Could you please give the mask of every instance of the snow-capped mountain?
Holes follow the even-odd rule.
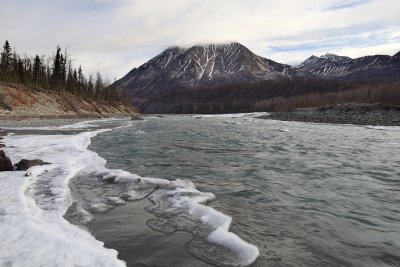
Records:
[[[387,55],[381,55],[367,56],[354,59],[347,57],[339,56],[331,54],[327,54],[323,56],[312,56],[296,67],[299,70],[313,74],[320,78],[347,80],[372,80],[395,79],[400,79],[400,52],[392,57]]]
[[[268,59],[258,56],[242,45],[238,43],[232,43],[228,44],[199,45],[188,48],[173,47],[166,50],[138,68],[134,69],[121,79],[114,84],[120,89],[128,89],[131,95],[136,100],[142,98],[159,95],[163,93],[178,89],[221,84],[226,83],[249,83],[262,80],[273,80],[281,78],[290,78],[304,75],[301,70],[298,70],[288,65],[278,63]]]
[[[188,48],[172,47],[164,51],[139,67],[133,69],[122,78],[113,84],[118,90],[128,91],[131,101],[141,111],[147,113],[184,113],[209,112],[238,111],[242,110],[235,107],[223,108],[234,103],[241,102],[240,107],[244,109],[259,98],[264,98],[295,95],[299,93],[318,91],[321,85],[306,87],[303,82],[323,80],[389,80],[400,79],[400,52],[393,56],[376,55],[353,59],[349,57],[328,54],[321,56],[312,56],[296,67],[278,63],[269,59],[257,55],[239,43],[222,44],[198,45]],[[210,101],[219,102],[219,109],[205,108]],[[203,109],[198,109],[198,105],[202,105]],[[274,83],[282,86],[274,87]],[[274,92],[268,90],[275,87]]]

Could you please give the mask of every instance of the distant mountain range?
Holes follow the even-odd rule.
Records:
[[[383,55],[366,56],[354,59],[348,57],[331,54],[327,54],[319,57],[315,56],[312,56],[296,67],[296,69],[313,74],[318,78],[323,79],[359,80],[387,80],[400,79],[400,52],[393,56]]]
[[[113,84],[119,90],[128,90],[132,102],[144,112],[154,112],[146,109],[147,104],[156,100],[161,103],[163,96],[186,90],[192,90],[217,87],[232,84],[250,84],[262,81],[275,81],[299,79],[330,80],[343,80],[347,81],[364,80],[400,80],[400,52],[393,56],[382,55],[368,56],[354,59],[347,57],[328,54],[321,56],[312,56],[296,67],[279,63],[257,55],[244,46],[238,43],[222,44],[198,45],[188,48],[175,47],[167,49],[138,68],[134,68],[122,78]]]

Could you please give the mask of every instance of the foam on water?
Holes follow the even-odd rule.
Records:
[[[216,114],[204,115],[200,115],[192,116],[195,118],[238,118],[249,117],[249,118],[258,116],[262,115],[266,115],[268,113],[262,112],[255,112],[251,113],[241,113],[223,114]]]
[[[400,131],[399,127],[397,126],[374,126],[368,125],[370,126],[365,126],[366,129],[376,130],[389,131]]]
[[[21,172],[0,172],[0,179],[2,184],[0,195],[0,239],[4,245],[0,253],[0,265],[24,266],[29,265],[38,266],[71,265],[94,266],[123,266],[124,262],[117,259],[117,251],[104,248],[104,244],[96,239],[83,227],[92,221],[94,212],[102,212],[127,202],[148,197],[153,204],[146,209],[159,218],[148,222],[148,226],[155,230],[168,233],[179,231],[185,231],[193,234],[193,239],[186,244],[188,251],[195,256],[212,263],[225,266],[247,266],[255,261],[259,253],[257,247],[248,243],[229,231],[232,218],[204,204],[215,199],[213,194],[198,191],[192,182],[185,180],[170,181],[156,178],[143,177],[121,170],[110,170],[105,167],[106,161],[97,154],[87,149],[90,143],[91,138],[110,129],[103,129],[68,135],[10,135],[5,138],[7,155],[16,163],[23,158],[34,159],[39,158],[52,164],[30,168],[29,173]],[[85,122],[62,129],[81,128],[91,128],[94,124]]]

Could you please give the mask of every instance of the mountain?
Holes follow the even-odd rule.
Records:
[[[331,54],[327,54],[322,56],[312,56],[296,67],[299,70],[310,73],[320,78],[325,79],[354,80],[396,80],[400,79],[400,52],[393,56],[383,55],[366,56],[354,59],[347,57],[339,56]]]
[[[147,100],[161,95],[167,93],[188,88],[210,87],[230,83],[251,83],[264,80],[277,80],[283,78],[291,78],[305,75],[302,71],[285,64],[281,64],[255,54],[239,43],[224,44],[198,45],[188,48],[183,48],[175,47],[167,49],[160,54],[138,68],[135,68],[114,84],[119,90],[128,89],[130,92],[130,96],[134,103],[140,107]]]
[[[293,102],[285,105],[305,105],[301,97],[305,95],[333,93],[342,90],[362,90],[361,84],[366,81],[382,81],[400,80],[400,52],[393,56],[376,55],[353,59],[349,57],[328,54],[321,56],[312,56],[296,67],[278,63],[269,59],[256,55],[244,46],[238,43],[198,45],[187,48],[174,47],[167,49],[144,64],[134,69],[112,85],[120,91],[129,92],[129,97],[134,105],[143,113],[207,113],[248,112],[256,110],[275,110],[284,105],[275,103],[284,99],[289,99]]]

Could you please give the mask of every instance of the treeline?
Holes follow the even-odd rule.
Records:
[[[255,83],[239,84],[239,83],[216,85],[211,87],[197,88],[193,88],[187,87],[173,92],[169,92],[151,99],[144,103],[140,107],[140,111],[144,113],[226,113],[244,112],[265,111],[288,111],[296,108],[313,107],[353,102],[362,103],[384,103],[394,105],[400,105],[400,81],[357,81],[317,80],[297,78],[299,79],[290,79],[262,81]]]
[[[25,53],[21,55],[12,49],[8,41],[6,40],[1,53],[0,64],[0,81],[12,83],[18,83],[26,85],[28,87],[69,93],[77,96],[89,101],[96,101],[111,104],[119,104],[130,105],[127,92],[118,93],[115,87],[110,86],[110,82],[102,77],[99,72],[85,76],[81,66],[77,68],[73,66],[71,57],[66,48],[63,52],[60,46],[57,47],[54,55],[48,56],[43,55],[41,56],[37,55],[30,57]]]
[[[343,87],[342,90],[320,91],[309,92],[307,93],[285,97],[280,96],[255,102],[253,107],[254,111],[289,111],[298,108],[317,107],[348,103],[365,103],[369,104],[378,103],[400,106],[400,81],[387,81],[385,82],[357,82],[347,83],[347,86]]]

